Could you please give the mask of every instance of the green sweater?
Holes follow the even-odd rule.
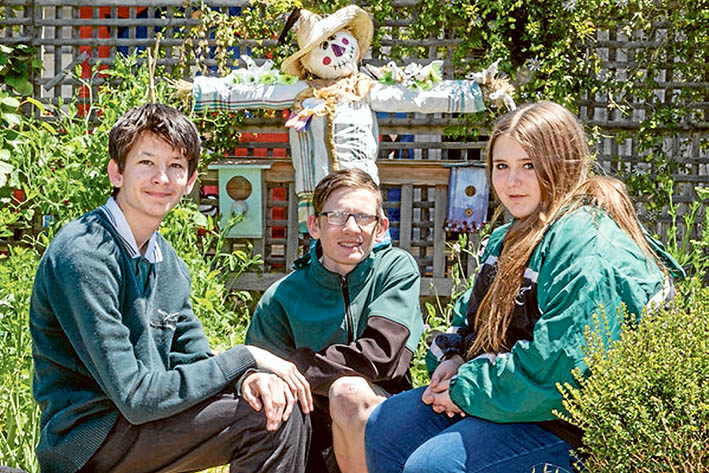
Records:
[[[588,372],[584,362],[585,328],[593,325],[592,316],[604,307],[611,338],[619,337],[621,321],[616,311],[623,303],[630,314],[640,316],[645,308],[663,305],[674,296],[671,278],[664,275],[653,260],[648,260],[628,234],[622,230],[608,214],[594,207],[582,207],[552,223],[533,253],[527,266],[508,332],[507,345],[512,348],[509,352],[486,354],[468,361],[460,367],[450,386],[450,398],[468,414],[496,422],[541,422],[555,419],[553,409],[563,411],[562,400],[555,383],[574,382],[571,371],[575,368]],[[481,266],[473,288],[466,292],[458,304],[452,330],[435,338],[427,359],[429,370],[435,369],[436,361],[454,353],[464,356],[475,337],[473,328],[478,307],[495,277],[498,257],[509,225],[504,225],[492,233],[481,259]],[[651,246],[674,276],[683,277],[683,271],[658,242],[649,239]]]
[[[70,223],[57,234],[39,263],[30,308],[30,326],[33,342],[34,374],[34,396],[42,411],[39,442],[36,452],[43,473],[71,473],[81,468],[100,446],[120,414],[131,424],[140,424],[174,415],[220,392],[256,363],[244,346],[238,346],[216,356],[212,355],[200,322],[192,311],[190,300],[190,279],[187,267],[164,238],[156,234],[156,243],[163,260],[153,263],[145,285],[136,274],[136,265],[119,233],[103,211],[95,210]]]

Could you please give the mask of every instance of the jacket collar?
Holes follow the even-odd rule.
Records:
[[[306,270],[311,278],[317,283],[326,287],[340,286],[341,275],[329,270],[322,265],[320,258],[322,255],[322,248],[318,239],[315,244],[311,246],[309,252],[300,258],[294,261],[293,266],[295,270],[302,269]],[[390,243],[385,244],[377,244],[369,254],[349,273],[345,276],[349,286],[357,286],[363,283],[369,276],[373,268],[374,261],[379,253],[391,247]]]

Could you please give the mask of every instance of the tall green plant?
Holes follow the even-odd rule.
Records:
[[[709,214],[706,210],[704,202],[709,201],[709,188],[694,187],[699,199],[690,203],[688,209],[680,217],[679,206],[672,201],[672,186],[668,185],[665,189],[669,200],[668,212],[671,218],[671,228],[667,236],[668,249],[675,259],[694,277],[700,280],[705,280],[709,271]],[[692,238],[696,234],[699,238]],[[680,225],[682,231],[680,236]]]
[[[28,117],[20,139],[15,143],[11,163],[14,168],[12,173],[13,181],[23,191],[25,199],[15,207],[28,225],[44,218],[49,225],[47,230],[50,236],[71,220],[103,203],[110,194],[111,188],[107,178],[105,169],[108,158],[108,133],[118,117],[134,106],[145,103],[147,87],[149,82],[147,68],[137,65],[137,58],[133,56],[116,62],[112,69],[102,71],[105,81],[97,94],[92,94],[86,107],[80,108],[78,98],[49,110],[56,118],[51,124]],[[97,67],[91,80],[81,79],[77,71],[76,77],[91,90],[92,81],[99,80]],[[168,97],[168,85],[158,81],[158,97]]]
[[[254,255],[252,246],[232,250],[226,236],[238,217],[225,228],[218,228],[216,220],[200,213],[195,202],[183,202],[183,204],[171,211],[162,223],[161,232],[188,266],[192,281],[192,301],[194,312],[202,321],[206,334],[214,348],[222,350],[243,342],[249,321],[249,312],[248,303],[253,302],[248,291],[231,291],[229,282],[254,266],[262,264],[261,255]]]
[[[0,351],[2,355],[0,359],[0,459],[0,463],[17,467],[30,471],[38,471],[38,466],[34,453],[34,447],[38,441],[39,423],[39,410],[32,397],[31,390],[32,363],[31,342],[28,327],[29,301],[32,289],[35,268],[39,258],[39,253],[30,248],[11,247],[6,255],[0,254]]]
[[[10,157],[13,151],[13,143],[16,139],[22,121],[20,107],[25,96],[32,94],[34,88],[31,82],[32,76],[40,71],[42,63],[38,57],[36,48],[25,44],[9,45],[0,44],[0,198],[4,197],[2,190],[7,184],[9,175],[14,168],[10,163]],[[25,99],[40,105],[33,98]],[[2,227],[0,227],[0,234],[3,234]]]
[[[419,344],[415,353],[411,369],[414,387],[422,386],[428,384],[430,380],[426,365],[426,355],[435,336],[446,331],[454,323],[461,324],[460,317],[465,317],[465,309],[458,300],[463,293],[473,285],[475,274],[480,263],[481,245],[489,235],[491,228],[488,224],[477,234],[460,233],[455,243],[446,242],[448,258],[452,261],[451,272],[452,287],[450,294],[435,294],[432,300],[425,301],[422,315],[425,321],[425,328],[423,336],[423,343]],[[472,273],[468,274],[466,268],[472,268]]]

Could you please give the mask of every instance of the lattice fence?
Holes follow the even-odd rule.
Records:
[[[82,85],[69,74],[78,65],[87,76],[91,66],[99,62],[109,68],[118,54],[127,54],[154,45],[157,31],[162,33],[161,47],[165,53],[158,63],[170,68],[178,62],[181,28],[198,24],[199,3],[179,0],[99,0],[99,4],[85,0],[5,0],[0,7],[0,43],[28,43],[39,47],[45,66],[41,76],[34,78],[36,96],[53,103],[71,97]],[[451,161],[480,161],[485,144],[484,129],[479,140],[456,140],[443,135],[444,128],[459,122],[454,115],[383,114],[379,119],[381,135],[380,160],[386,207],[400,211],[397,219],[393,219],[396,243],[412,252],[419,263],[422,274],[436,282],[441,293],[449,286],[450,264],[445,255],[445,242],[452,238],[442,230],[448,170],[441,165]],[[289,147],[281,116],[272,119],[255,118],[245,121],[242,144],[236,154],[246,157],[277,160],[281,171],[266,173],[264,221],[267,229],[265,237],[254,245],[264,255],[266,271],[282,272],[309,242],[295,230],[293,186],[287,159]],[[706,148],[709,106],[709,82],[689,83],[681,82],[668,63],[658,82],[656,93],[659,100],[668,100],[679,87],[695,87],[705,91],[703,102],[694,105],[704,113],[704,120],[665,138],[664,146],[672,157],[686,165],[684,170],[676,175],[676,201],[685,205],[697,199],[693,186],[709,186],[709,153]],[[653,169],[638,156],[636,136],[619,143],[615,139],[619,131],[639,129],[637,120],[644,118],[646,106],[641,103],[635,104],[632,116],[628,118],[608,110],[609,97],[587,94],[579,99],[581,119],[588,125],[600,127],[604,137],[598,147],[598,161],[611,174],[628,169],[652,173]],[[454,50],[458,39],[450,36],[410,41],[407,29],[416,21],[417,1],[398,0],[393,2],[396,16],[376,26],[387,33],[364,63],[379,65],[387,62],[394,49],[402,45],[421,47],[422,57],[405,60],[419,62],[437,59],[443,50]],[[604,60],[605,69],[621,75],[633,64],[634,52],[640,48],[652,47],[657,38],[642,42],[631,40],[620,33],[603,31],[598,33],[595,46]],[[205,3],[210,7],[237,16],[249,4],[243,0],[210,0]],[[258,43],[253,40],[239,40],[236,47],[236,58]],[[264,287],[268,278],[251,283],[247,275],[240,284]],[[202,184],[214,186],[215,174],[210,172]],[[667,222],[665,218],[654,230],[663,236]],[[449,78],[452,71],[449,62],[444,62],[444,72]],[[205,196],[202,203],[207,206],[214,202]],[[259,133],[258,140],[249,133]]]
[[[704,91],[704,101],[693,104],[693,108],[699,111],[703,119],[697,123],[682,123],[681,131],[667,132],[663,142],[663,151],[683,165],[682,170],[673,175],[675,183],[675,194],[673,201],[681,204],[681,212],[687,209],[687,204],[696,200],[695,186],[709,186],[709,153],[707,149],[709,122],[709,82],[684,82],[672,63],[662,64],[654,92],[656,99],[661,102],[669,103],[671,97],[683,88],[699,89]],[[638,101],[632,104],[632,115],[628,117],[622,116],[620,111],[609,109],[610,98],[601,94],[596,95],[587,93],[579,100],[581,120],[587,125],[600,127],[604,137],[597,147],[598,160],[604,170],[612,175],[624,172],[632,172],[654,174],[655,169],[643,161],[638,150],[638,137],[633,131],[640,129],[639,122],[646,118],[650,104]],[[636,65],[634,57],[639,50],[658,47],[665,38],[666,31],[659,29],[653,37],[640,41],[629,37],[622,32],[608,31],[599,32],[594,46],[604,62],[603,74],[607,76],[613,74],[619,79],[633,80],[628,72]],[[663,215],[654,231],[665,237],[669,216]],[[634,136],[619,142],[617,138],[620,133],[630,131]]]

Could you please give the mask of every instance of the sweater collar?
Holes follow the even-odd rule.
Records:
[[[110,197],[104,205],[100,208],[117,233],[132,259],[140,258],[141,254],[129,225],[124,214],[113,197]],[[157,241],[157,232],[153,232],[148,241],[144,257],[151,264],[162,262],[163,256]]]

